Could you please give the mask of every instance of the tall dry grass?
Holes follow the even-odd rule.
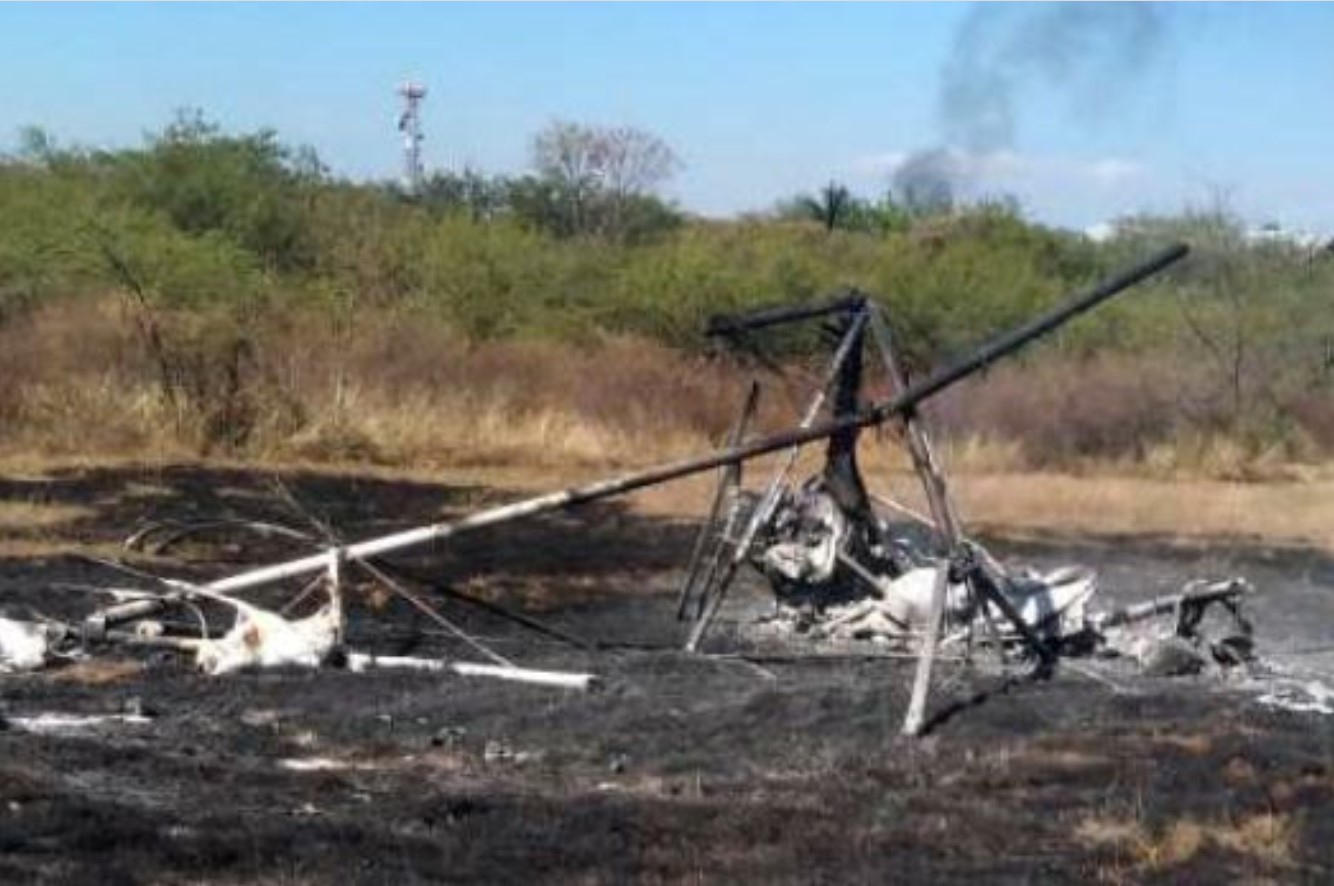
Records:
[[[930,402],[927,412],[951,446],[994,458],[1001,452],[1008,467],[1085,472],[1145,475],[1161,478],[1206,478],[1248,481],[1290,478],[1293,466],[1323,463],[1334,450],[1334,389],[1326,378],[1308,385],[1289,383],[1258,391],[1241,408],[1231,399],[1228,380],[1217,368],[1169,353],[1143,354],[1107,353],[1089,358],[1050,357],[1006,363],[960,385]]]
[[[681,355],[662,346],[634,339],[603,339],[581,347],[517,341],[470,343],[451,335],[443,326],[400,315],[363,314],[351,322],[335,322],[306,310],[290,310],[246,329],[248,343],[228,418],[243,426],[215,436],[209,403],[165,396],[156,357],[137,331],[122,302],[109,298],[54,303],[0,327],[0,450],[13,453],[192,456],[204,452],[254,457],[424,465],[599,465],[636,464],[709,448],[732,422],[748,375],[725,362]],[[780,404],[771,400],[760,419],[772,428],[785,421]],[[204,376],[230,374],[202,360],[194,369]],[[182,389],[211,391],[212,380],[187,380]],[[167,336],[171,317],[159,318]]]
[[[131,303],[111,296],[53,302],[0,326],[0,454],[187,457],[201,453],[249,458],[426,466],[613,467],[643,464],[705,450],[717,444],[733,421],[751,371],[730,361],[686,355],[645,340],[603,337],[580,346],[521,340],[476,343],[462,340],[437,321],[405,313],[366,311],[349,318],[302,308],[268,308],[256,316],[158,315],[167,358],[146,340]],[[1261,444],[1232,435],[1208,374],[1166,360],[1109,356],[1076,363],[1053,357],[1008,364],[951,390],[928,406],[943,456],[952,468],[982,472],[1037,470],[1237,479],[1288,477],[1295,462],[1319,462],[1334,444],[1334,399],[1310,390],[1294,400],[1291,419],[1298,431]],[[808,366],[790,366],[786,380],[767,376],[758,427],[790,427],[818,376],[818,357]],[[904,463],[891,447],[868,447],[867,467],[897,471]],[[887,393],[877,381],[873,396]]]

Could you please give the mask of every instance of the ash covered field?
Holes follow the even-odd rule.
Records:
[[[674,599],[695,530],[692,523],[649,516],[619,500],[468,536],[403,561],[457,587],[518,608],[604,647],[579,651],[493,616],[435,598],[442,612],[522,665],[597,672],[603,687],[584,693],[435,674],[273,671],[207,678],[165,653],[126,655],[0,678],[5,728],[0,733],[0,878],[14,882],[899,882],[1125,882],[1328,881],[1334,862],[1334,717],[1317,712],[1334,666],[1334,560],[1322,552],[1222,542],[1199,547],[1143,538],[990,541],[993,552],[1043,567],[1075,561],[1099,570],[1103,595],[1121,603],[1173,591],[1189,576],[1243,574],[1259,591],[1248,605],[1265,671],[1262,679],[1153,678],[1079,661],[1038,682],[1000,673],[982,652],[973,668],[942,661],[931,703],[933,727],[923,740],[898,737],[913,663],[863,650],[831,656],[805,647],[788,656],[757,648],[739,627],[770,604],[765,586],[739,582],[703,657],[683,655]],[[64,585],[104,581],[105,569],[81,557],[108,553],[143,520],[234,514],[292,518],[271,492],[268,472],[186,466],[71,470],[0,481],[0,499],[29,501],[70,515],[38,527],[5,529],[0,585],[5,608],[32,607],[59,618],[88,604]],[[516,496],[504,490],[286,471],[282,481],[315,514],[351,539],[406,527]],[[466,651],[413,608],[368,586],[349,588],[349,645],[386,654],[468,657]],[[240,547],[222,541],[180,559],[135,558],[135,565],[200,579],[291,554],[278,542]]]

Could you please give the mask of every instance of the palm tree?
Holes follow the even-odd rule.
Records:
[[[831,180],[828,184],[821,189],[816,196],[804,196],[798,199],[798,206],[804,215],[823,224],[827,231],[831,232],[837,228],[845,226],[853,203],[852,195],[846,187]]]

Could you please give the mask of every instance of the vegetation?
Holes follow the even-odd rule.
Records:
[[[586,421],[621,439],[702,441],[726,425],[732,376],[708,357],[701,331],[709,314],[818,297],[845,285],[883,298],[911,367],[927,367],[1173,238],[1192,241],[1194,257],[1155,283],[1077,323],[1020,360],[944,399],[935,410],[951,434],[1017,446],[1027,464],[1068,466],[1099,458],[1184,467],[1227,445],[1234,465],[1323,458],[1334,445],[1334,255],[1279,240],[1253,242],[1222,206],[1166,218],[1129,218],[1106,243],[1034,224],[1011,202],[964,205],[905,194],[864,201],[836,182],[778,204],[770,213],[729,222],[691,218],[655,193],[681,165],[668,144],[639,130],[556,122],[532,139],[532,173],[510,177],[469,172],[432,174],[415,195],[387,183],[354,183],[333,177],[312,151],[286,145],[272,132],[227,134],[197,114],[184,114],[136,148],[112,151],[62,147],[40,130],[26,132],[18,155],[0,161],[0,445],[88,444],[90,435],[57,428],[84,413],[120,429],[106,446],[139,447],[151,439],[209,450],[246,451],[334,438],[352,456],[395,449],[363,407],[479,409],[480,398],[519,425],[558,412],[571,429]],[[784,339],[778,356],[798,364],[815,349],[815,336]],[[627,379],[654,391],[649,405]]]

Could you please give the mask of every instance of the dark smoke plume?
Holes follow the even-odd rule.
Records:
[[[1087,123],[1093,113],[1106,114],[1133,89],[1140,77],[1159,62],[1166,52],[1167,30],[1164,12],[1153,3],[978,4],[971,9],[955,35],[950,55],[943,68],[937,103],[942,142],[951,147],[913,153],[894,173],[894,188],[905,200],[909,192],[952,195],[979,165],[969,160],[1015,147],[1020,104],[1035,89],[1064,95],[1074,116]]]
[[[1032,5],[990,4],[974,7],[957,33],[951,54],[944,68],[938,106],[945,142],[970,151],[992,151],[1014,146],[1018,104],[1025,92],[1036,86],[1063,92],[1077,114],[1092,104],[1106,112],[1108,102],[1126,93],[1129,86],[1158,61],[1164,50],[1166,30],[1161,10],[1148,3],[1052,3]]]
[[[913,152],[894,170],[892,178],[892,190],[902,204],[918,212],[933,213],[948,211],[953,207],[956,191],[966,178],[966,173],[958,156],[949,150],[939,148]]]

